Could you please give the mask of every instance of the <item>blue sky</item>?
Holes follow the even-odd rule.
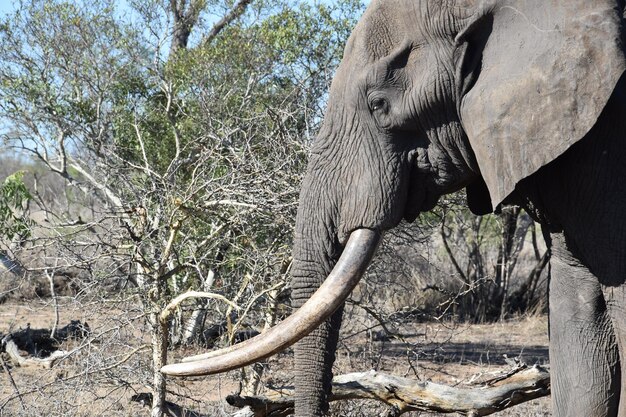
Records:
[[[10,0],[0,0],[0,15],[3,15],[11,11],[13,2]]]
[[[0,16],[4,15],[12,10],[14,2],[14,0],[0,0]],[[328,3],[333,3],[333,1],[331,0],[317,0],[317,2]],[[365,0],[364,3],[367,4],[371,1],[369,0]],[[307,0],[312,3],[316,2],[316,0]]]

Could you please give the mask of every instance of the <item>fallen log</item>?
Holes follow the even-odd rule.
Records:
[[[17,345],[13,340],[10,335],[3,337],[2,342],[3,350],[8,354],[13,364],[22,367],[32,367],[50,369],[58,359],[63,358],[69,354],[70,352],[59,350],[53,352],[48,356],[44,358],[30,357],[21,356]]]
[[[22,329],[5,335],[0,334],[0,352],[6,352],[14,365],[22,367],[34,367],[48,369],[52,367],[58,360],[67,356],[70,352],[59,349],[60,343],[67,340],[72,339],[76,340],[84,338],[89,334],[89,327],[87,323],[82,323],[79,321],[71,321],[69,324],[55,331],[55,336],[51,337],[51,330],[47,329],[32,329],[28,325],[26,329]],[[26,352],[26,356],[20,352]]]
[[[428,382],[423,382],[373,371],[362,373],[354,373],[338,376],[333,379],[331,401],[351,399],[372,399],[384,402],[391,407],[389,415],[394,417],[412,411],[426,411],[444,413],[459,413],[470,417],[486,416],[530,400],[550,395],[550,374],[545,368],[538,366],[529,367],[521,366],[503,377],[495,379],[485,385],[474,388],[459,388]],[[286,388],[256,397],[233,395],[227,396],[227,403],[241,409],[235,416],[240,417],[282,417],[293,413],[293,388]]]

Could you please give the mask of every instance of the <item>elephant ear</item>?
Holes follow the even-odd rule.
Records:
[[[594,125],[626,66],[622,44],[622,13],[617,1],[599,0],[536,0],[512,1],[482,1],[466,21],[467,27],[457,35],[457,42],[465,51],[461,71],[464,82],[460,107],[461,118],[491,198],[491,207],[496,208],[515,188],[516,184],[556,158],[584,136]]]

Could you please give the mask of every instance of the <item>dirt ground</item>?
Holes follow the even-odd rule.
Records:
[[[73,304],[67,300],[59,310],[59,323],[64,326],[70,319],[89,322],[93,332],[115,336],[115,342],[84,344],[69,341],[61,347],[65,350],[78,349],[74,355],[48,370],[11,367],[12,384],[6,371],[0,368],[0,416],[62,416],[132,416],[149,415],[149,409],[129,400],[134,395],[148,391],[151,376],[149,370],[150,354],[148,349],[138,350],[132,358],[119,364],[128,354],[147,342],[140,315],[112,306],[106,309]],[[457,386],[471,386],[472,382],[509,368],[507,358],[517,358],[529,365],[548,363],[547,319],[543,316],[531,316],[493,324],[472,325],[441,322],[421,323],[407,323],[400,328],[401,338],[384,341],[373,340],[371,333],[345,329],[335,369],[336,374],[363,371],[374,369],[392,374]],[[180,380],[170,383],[168,400],[185,406],[207,416],[229,416],[234,412],[224,401],[225,396],[238,390],[241,372],[231,372],[221,376]],[[27,303],[12,302],[0,305],[0,335],[30,324],[31,328],[50,328],[55,318],[53,305],[48,301],[32,301]],[[269,361],[265,372],[264,383],[277,386],[290,384],[291,356],[288,351]],[[380,415],[381,406],[365,401],[352,401],[334,406],[336,416],[361,416]],[[549,398],[544,398],[523,404],[498,414],[502,416],[551,416]],[[201,349],[188,349],[171,352],[170,361],[195,353]],[[437,416],[437,413],[413,413],[409,416]]]

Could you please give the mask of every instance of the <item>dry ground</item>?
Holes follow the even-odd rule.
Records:
[[[115,369],[107,370],[108,366],[120,361],[134,349],[147,342],[140,315],[123,310],[117,305],[105,308],[73,304],[68,298],[60,307],[60,324],[65,325],[70,319],[87,321],[95,332],[109,332],[116,342],[83,344],[71,342],[62,347],[67,350],[80,347],[76,353],[50,370],[11,368],[11,375],[22,398],[21,403],[6,371],[0,370],[0,416],[62,416],[131,416],[148,415],[148,409],[128,401],[132,395],[148,391],[150,354],[148,350],[140,351]],[[432,323],[407,323],[401,327],[402,340],[374,341],[368,332],[350,333],[356,329],[347,328],[338,355],[336,374],[374,369],[390,373],[453,385],[469,385],[477,379],[508,368],[505,358],[519,357],[529,365],[547,363],[547,319],[543,316],[531,316],[494,324],[472,325],[436,322]],[[233,412],[222,400],[226,395],[237,390],[241,374],[236,371],[218,377],[192,378],[169,385],[172,392],[168,399],[209,416],[226,416]],[[0,305],[0,334],[29,324],[34,328],[49,328],[55,319],[51,302],[31,301],[27,303],[12,302]],[[289,384],[292,362],[289,352],[271,359],[263,381],[276,386]],[[345,417],[380,415],[381,408],[370,402],[355,401],[335,406],[335,415]],[[551,416],[549,399],[540,399],[498,414],[504,416]],[[172,352],[170,361],[195,352],[199,349]],[[410,416],[435,416],[439,414],[414,413]]]

